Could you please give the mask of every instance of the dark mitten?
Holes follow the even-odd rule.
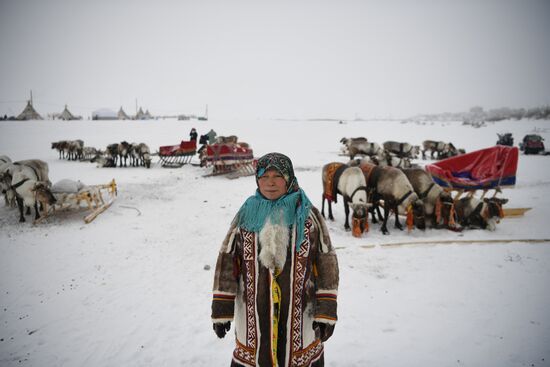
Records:
[[[222,323],[214,323],[213,325],[213,329],[218,337],[219,338],[225,338],[223,337],[227,334],[225,333],[230,330],[231,324],[229,321],[228,322]]]
[[[330,324],[319,322],[313,322],[313,326],[314,328],[318,328],[320,333],[320,337],[321,341],[325,342],[327,340],[331,337],[334,331],[335,326],[334,324]]]

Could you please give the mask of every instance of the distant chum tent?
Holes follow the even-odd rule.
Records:
[[[65,120],[76,120],[77,118],[68,110],[67,105],[65,105],[65,109],[63,111],[59,116],[60,119]]]
[[[125,112],[121,106],[119,110],[117,115],[119,120],[130,120],[130,118]]]
[[[147,109],[145,113],[144,113],[142,108],[140,107],[135,117],[136,120],[147,120],[152,119],[152,116]]]
[[[36,111],[33,107],[32,102],[29,100],[24,110],[17,116],[17,120],[42,120],[43,118]]]

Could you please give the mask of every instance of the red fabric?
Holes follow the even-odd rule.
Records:
[[[435,182],[445,187],[468,189],[480,189],[514,185],[516,175],[518,160],[518,148],[498,145],[493,147],[480,150],[446,159],[440,161],[426,166],[426,170],[430,172]]]
[[[193,155],[196,151],[196,139],[191,141],[181,141],[180,145],[166,146],[161,146],[159,149],[159,155],[164,156],[188,155]]]
[[[210,160],[227,159],[233,159],[237,160],[244,159],[253,159],[253,153],[252,149],[243,148],[237,144],[213,144],[211,145],[207,145],[206,150],[206,158]]]

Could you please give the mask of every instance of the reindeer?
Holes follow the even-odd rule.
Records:
[[[64,159],[65,157],[65,150],[68,149],[67,142],[68,141],[63,140],[62,141],[54,142],[51,143],[51,149],[55,149],[58,151],[59,155],[59,159]]]
[[[124,167],[127,167],[127,161],[129,153],[130,145],[127,141],[122,141],[119,145],[118,143],[117,149],[118,155],[120,159],[119,163],[119,167],[122,167],[122,163],[124,158]]]
[[[41,209],[42,207],[42,212],[47,214],[49,210],[49,206],[53,206],[57,201],[57,200],[51,190],[42,182],[37,182],[31,189],[35,196],[35,200],[39,205]],[[35,209],[36,211],[36,206]]]
[[[372,156],[377,154],[381,151],[380,144],[373,142],[368,142],[366,138],[362,137],[357,138],[343,138],[340,140],[344,145],[342,152],[349,156],[352,161],[356,155]]]
[[[113,167],[117,167],[116,166],[118,159],[118,145],[120,144],[115,143],[107,145],[105,152],[101,156],[109,160],[112,160],[114,163]]]
[[[426,222],[426,226],[432,228],[438,228],[443,225],[452,230],[456,229],[456,222],[453,198],[450,193],[446,191],[439,185],[433,181],[429,173],[420,168],[401,169],[413,187],[419,198],[423,203]]]
[[[455,146],[451,143],[449,143],[449,147],[450,149],[448,151],[441,153],[442,154],[438,156],[438,159],[444,159],[467,153],[466,152],[465,149],[459,148],[458,149],[454,147]]]
[[[407,224],[410,228],[413,224],[420,229],[425,229],[425,223],[423,203],[415,192],[411,184],[403,172],[396,168],[387,166],[381,167],[365,162],[361,162],[360,166],[364,174],[372,204],[370,209],[373,223],[378,223],[374,213],[376,211],[380,220],[382,216],[379,208],[381,199],[384,203],[384,215],[381,230],[384,234],[389,234],[387,227],[387,221],[391,209],[395,214],[395,227],[402,230],[398,215],[407,215]]]
[[[324,211],[325,199],[328,203],[328,212],[330,220],[334,220],[332,212],[332,202],[337,202],[337,194],[342,195],[344,199],[345,219],[345,229],[350,230],[348,218],[350,212],[349,207],[351,206],[353,213],[353,217],[358,220],[362,233],[367,225],[368,208],[366,186],[365,178],[360,168],[356,167],[350,167],[342,163],[336,162],[323,165],[322,174],[322,180],[324,192],[322,198],[322,207],[321,214],[325,217]]]
[[[147,144],[143,143],[141,143],[136,146],[134,146],[134,151],[137,152],[138,157],[140,164],[141,165],[147,167],[145,168],[150,168],[151,163],[151,159],[150,150]]]
[[[51,183],[48,177],[48,166],[46,162],[37,159],[15,162],[13,165],[12,178],[9,190],[13,191],[20,213],[20,222],[26,222],[23,213],[26,206],[28,215],[30,212],[30,208],[34,206],[35,212],[35,219],[39,219],[40,216],[36,199],[36,192],[37,190],[42,192],[50,187]]]
[[[430,150],[430,157],[433,161],[435,153],[437,157],[438,160],[442,158],[442,155],[448,155],[452,150],[456,150],[452,144],[441,141],[425,140],[422,144],[422,158],[426,160],[426,152]]]
[[[68,159],[71,160],[77,160],[82,158],[83,157],[83,153],[84,143],[82,140],[75,140],[73,141],[67,141],[66,144],[66,148],[68,152]]]
[[[16,206],[16,202],[14,192],[10,190],[12,177],[13,167],[13,163],[10,161],[5,161],[10,159],[6,156],[2,156],[1,161],[5,163],[0,164],[0,189],[4,197],[6,206],[13,208]]]
[[[130,159],[130,165],[134,167],[140,165],[140,162],[139,153],[137,149],[137,143],[130,143],[129,146],[130,144],[128,151],[128,155]]]
[[[495,230],[497,225],[504,216],[502,206],[508,202],[508,199],[492,197],[493,198],[484,198],[483,201],[472,196],[468,196],[460,199],[455,203],[456,211],[459,223],[464,227],[487,229],[491,231]]]
[[[410,158],[406,157],[401,158],[389,152],[390,151],[383,150],[382,154],[373,156],[371,158],[373,162],[377,165],[381,167],[388,166],[398,168],[411,168],[412,164]]]
[[[409,143],[405,143],[393,141],[387,141],[383,143],[383,148],[388,151],[396,155],[401,158],[407,158],[416,159],[420,151],[420,146],[414,146]]]
[[[89,161],[92,163],[97,163],[97,167],[99,168],[104,167],[116,167],[116,156],[112,156],[107,154],[108,153],[99,152],[99,153]]]
[[[238,137],[234,135],[229,135],[231,136],[218,136],[216,140],[216,143],[219,144],[224,144],[231,143],[236,144],[238,141]]]
[[[92,147],[84,147],[83,150],[83,159],[88,160],[90,160],[97,155],[98,155],[99,151],[96,148]]]

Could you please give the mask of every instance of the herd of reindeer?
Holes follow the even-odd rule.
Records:
[[[47,162],[37,159],[24,160],[13,162],[8,156],[2,155],[0,159],[0,187],[7,207],[19,207],[19,222],[25,222],[25,215],[31,215],[31,207],[35,212],[35,221],[47,212],[47,208],[55,204],[57,200],[49,176],[49,168]],[[59,159],[65,159],[75,161],[88,161],[97,163],[98,167],[114,167],[141,166],[151,168],[151,155],[149,147],[144,143],[129,143],[125,141],[108,145],[104,151],[91,147],[85,147],[83,140],[64,140],[51,143],[51,149],[57,150],[59,154]]]
[[[442,228],[458,231],[470,227],[493,230],[503,215],[502,207],[508,200],[494,197],[479,199],[471,195],[459,199],[433,181],[429,173],[420,166],[411,164],[411,160],[426,156],[426,152],[430,152],[430,158],[440,159],[464,153],[451,143],[424,140],[422,147],[404,143],[389,141],[380,145],[363,138],[342,138],[343,151],[350,159],[348,163],[334,162],[324,165],[322,169],[323,195],[321,213],[325,215],[325,201],[328,201],[328,217],[333,221],[332,202],[336,203],[339,195],[343,198],[345,213],[345,229],[350,231],[349,218],[351,208],[353,234],[359,236],[368,229],[369,212],[373,223],[382,222],[381,233],[388,234],[387,222],[391,213],[395,214],[395,228],[403,229],[398,216],[406,216],[406,224],[409,229]],[[34,207],[36,220],[40,219],[40,211],[55,203],[56,199],[52,192],[47,162],[36,159],[13,162],[6,156],[0,156],[0,187],[5,199],[6,206],[19,207],[19,222],[25,222],[24,209],[30,214],[30,209]],[[151,153],[146,143],[131,144],[124,141],[117,144],[109,144],[104,151],[85,146],[82,140],[53,142],[51,147],[59,152],[59,159],[78,160],[88,160],[102,167],[143,166],[149,168],[151,164]],[[360,154],[363,159],[355,159]]]
[[[429,150],[431,158],[441,159],[464,153],[464,150],[455,148],[453,144],[449,143],[427,140],[423,142],[422,148],[406,143],[388,141],[382,144],[368,142],[366,138],[342,138],[343,147],[342,152],[351,159],[348,163],[334,162],[324,165],[322,169],[323,192],[321,213],[325,217],[325,200],[328,204],[328,218],[333,221],[332,204],[337,202],[338,195],[342,196],[345,210],[345,230],[353,230],[353,235],[358,237],[369,228],[368,221],[370,212],[372,223],[382,222],[381,228],[382,234],[388,234],[387,221],[392,212],[395,216],[395,227],[402,230],[404,226],[400,223],[399,215],[406,216],[406,224],[409,229],[444,228],[457,231],[467,228],[479,228],[493,230],[503,216],[502,207],[508,200],[496,197],[479,199],[471,195],[459,199],[433,181],[430,174],[420,166],[411,164],[411,159],[416,159],[421,154],[425,158]],[[348,224],[351,207],[353,229]],[[358,155],[362,155],[363,159],[354,159]]]
[[[107,145],[106,150],[100,150],[93,147],[85,147],[83,140],[64,140],[56,142],[52,142],[51,149],[57,149],[60,159],[76,160],[83,161],[87,160],[93,163],[95,162],[101,167],[116,167],[118,162],[119,167],[127,167],[130,160],[129,165],[133,167],[142,166],[150,169],[151,163],[151,153],[147,144],[143,143],[129,143],[125,141]]]

